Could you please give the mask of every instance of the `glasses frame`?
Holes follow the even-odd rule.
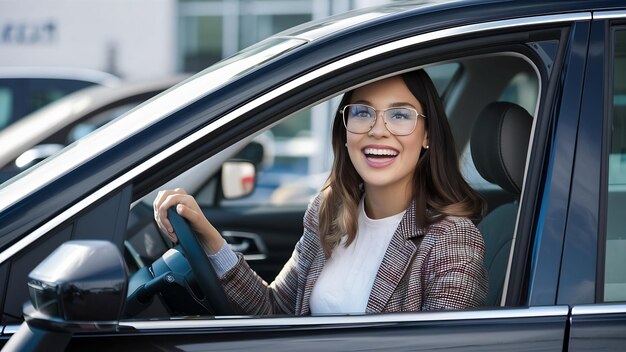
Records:
[[[342,118],[344,126],[348,132],[355,134],[365,134],[369,133],[376,124],[379,114],[382,113],[382,117],[385,127],[392,135],[397,136],[406,136],[412,134],[415,130],[417,123],[418,119],[416,118],[414,122],[414,125],[410,132],[403,134],[394,133],[388,126],[388,123],[385,117],[385,112],[390,110],[401,109],[405,109],[410,110],[415,112],[417,117],[427,118],[427,116],[418,112],[416,109],[407,107],[395,107],[384,109],[377,109],[373,107],[366,104],[346,104],[340,111]],[[363,132],[355,132],[348,129],[345,110],[351,106],[363,106],[372,109],[375,113],[375,117],[370,127],[367,131]]]

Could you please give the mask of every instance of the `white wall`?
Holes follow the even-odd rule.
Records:
[[[176,29],[177,23],[176,0],[0,0],[0,66],[48,66],[77,67],[108,71],[129,79],[157,77],[176,71]]]

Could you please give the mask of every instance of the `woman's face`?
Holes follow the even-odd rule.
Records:
[[[412,178],[422,148],[428,146],[428,139],[423,118],[418,118],[415,129],[410,135],[398,136],[391,134],[384,124],[382,114],[378,113],[376,121],[369,133],[359,134],[347,132],[347,147],[350,158],[356,170],[363,180],[367,191],[376,188],[394,192],[412,192]],[[350,104],[363,104],[368,105],[378,110],[400,107],[412,108],[423,114],[422,106],[409,90],[400,76],[396,76],[372,83],[354,90],[351,99]]]

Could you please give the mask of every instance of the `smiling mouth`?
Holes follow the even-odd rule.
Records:
[[[375,148],[364,148],[363,152],[367,158],[381,159],[385,159],[394,158],[399,154],[397,151],[391,149]]]

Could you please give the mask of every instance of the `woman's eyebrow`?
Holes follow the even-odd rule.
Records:
[[[389,106],[393,108],[396,107],[404,107],[408,106],[412,107],[412,108],[417,110],[417,107],[410,103],[406,102],[397,102],[392,104]]]
[[[417,110],[417,107],[412,104],[413,103],[405,102],[396,102],[389,105],[389,108],[403,107],[407,107],[408,106],[413,108]],[[370,106],[372,106],[372,103],[370,101],[364,100],[359,100],[351,103],[354,104],[364,104]]]

